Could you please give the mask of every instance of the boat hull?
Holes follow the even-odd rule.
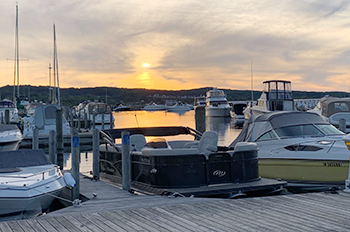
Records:
[[[348,177],[349,167],[349,161],[341,160],[311,160],[271,158],[259,158],[259,172],[261,177],[285,180],[289,182],[297,182],[304,183],[317,184],[340,185],[344,185],[345,181]]]
[[[206,113],[205,111],[206,116],[211,117],[231,117],[230,113],[231,109],[230,107],[225,108],[217,107],[206,107]]]

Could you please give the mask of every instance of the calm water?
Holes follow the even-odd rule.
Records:
[[[145,127],[160,126],[187,126],[196,129],[195,114],[194,110],[181,114],[162,111],[149,112],[145,111],[133,111],[115,112],[113,113],[115,120],[115,128]],[[215,117],[207,117],[206,119],[205,126],[206,130],[213,130],[217,132],[219,137],[218,145],[223,146],[227,146],[237,137],[241,130],[241,127],[237,126],[235,120],[228,117],[223,118]],[[89,173],[92,169],[92,152],[85,152],[81,154],[81,160],[80,171],[83,173]],[[64,169],[68,170],[71,169],[71,164],[70,153],[65,155]],[[172,139],[194,139],[186,136],[176,136],[171,138]]]

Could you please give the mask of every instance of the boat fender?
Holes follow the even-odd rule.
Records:
[[[75,187],[76,186],[76,182],[73,177],[70,173],[65,173],[64,175],[64,179],[67,185],[67,186],[71,187]]]

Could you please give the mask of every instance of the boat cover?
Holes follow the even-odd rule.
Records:
[[[249,119],[249,120],[244,126],[241,132],[237,138],[228,146],[231,150],[239,142],[254,142],[263,134],[273,129],[277,129],[282,127],[286,127],[296,125],[319,124],[328,124],[321,116],[316,113],[307,112],[299,111],[278,111],[274,112],[268,113],[258,116],[253,122],[253,119]]]
[[[35,111],[33,124],[39,129],[44,129],[44,126],[47,125],[55,125],[56,123],[56,110],[60,109],[58,105],[51,104],[49,105],[43,105],[37,106]],[[63,116],[62,118],[62,122],[66,124],[66,120]]]
[[[334,114],[340,112],[346,112],[350,113],[350,101],[345,99],[333,97],[324,97],[320,99],[320,102],[322,111],[322,115],[326,117],[329,117]]]
[[[0,124],[0,132],[9,131],[15,130],[19,130],[16,124]]]
[[[8,170],[6,169],[25,167],[44,165],[46,165],[51,164],[42,150],[41,150],[22,149],[24,150],[19,150],[0,152],[0,173],[2,168]]]

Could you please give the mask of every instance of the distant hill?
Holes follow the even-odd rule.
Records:
[[[106,102],[106,98],[109,105],[116,105],[122,103],[129,105],[144,105],[152,101],[159,103],[165,103],[165,101],[173,100],[174,101],[178,100],[189,103],[193,103],[194,97],[203,95],[213,87],[174,91],[142,89],[132,89],[108,87],[97,87],[93,88],[60,88],[62,105],[71,106],[78,105],[80,102],[89,100]],[[31,101],[37,100],[38,101],[47,102],[49,98],[49,86],[32,86],[26,85],[24,86],[20,86],[20,95],[27,98]],[[297,91],[293,91],[293,95],[294,99],[309,99],[320,98],[326,95],[337,97],[348,97],[348,93],[344,92],[319,92]],[[240,90],[222,89],[226,93],[228,101],[251,100],[251,90]],[[5,98],[12,99],[13,93],[13,86],[6,85],[0,88],[0,98],[3,99]],[[261,95],[261,91],[253,91],[254,99],[255,100]]]

